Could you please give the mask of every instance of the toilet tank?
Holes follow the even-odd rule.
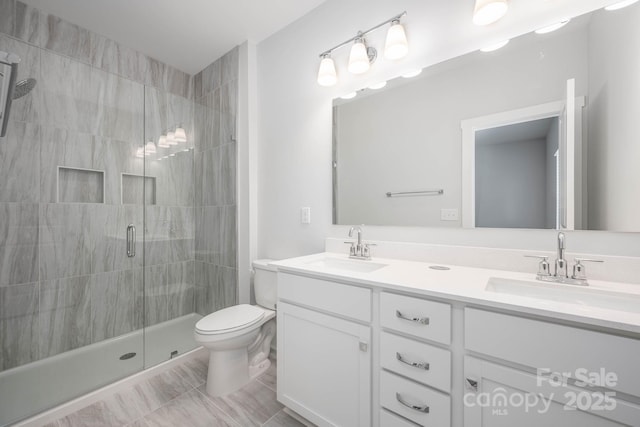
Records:
[[[269,264],[274,260],[267,259],[253,260],[254,276],[254,290],[256,303],[261,306],[268,309],[275,310],[277,299],[277,269]]]

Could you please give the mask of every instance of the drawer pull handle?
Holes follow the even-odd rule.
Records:
[[[412,367],[413,367],[425,370],[429,370],[430,366],[429,363],[423,362],[414,362],[408,361],[398,352],[396,352],[396,357],[399,362],[403,363]]]
[[[429,318],[427,317],[407,317],[402,314],[399,310],[396,310],[396,317],[405,320],[418,323],[424,325],[429,325]]]
[[[425,413],[429,413],[429,406],[425,405],[424,406],[414,405],[407,402],[401,397],[400,393],[396,392],[396,398],[399,403],[408,408],[421,412]]]

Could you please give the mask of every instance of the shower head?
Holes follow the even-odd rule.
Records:
[[[27,79],[21,80],[16,83],[13,93],[13,100],[18,99],[26,95],[36,86],[37,80],[33,78],[29,78]]]

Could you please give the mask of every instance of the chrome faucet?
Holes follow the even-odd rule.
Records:
[[[570,277],[568,273],[567,261],[565,258],[565,233],[559,232],[557,236],[557,257],[555,261],[555,268],[553,276],[550,271],[550,266],[548,260],[548,256],[538,256],[526,255],[524,256],[542,259],[539,263],[536,279],[541,281],[552,282],[584,286],[588,286],[585,267],[582,262],[603,262],[602,260],[581,258],[575,258],[575,263],[573,267],[573,272]]]
[[[565,236],[563,232],[559,232],[557,236],[557,257],[555,263],[555,277],[568,277],[567,263],[564,257],[565,247]]]
[[[350,228],[348,235],[349,237],[353,237],[354,231],[356,234],[356,242],[350,241],[345,242],[345,244],[351,244],[350,248],[349,257],[354,259],[371,260],[371,246],[375,246],[375,244],[369,243],[364,243],[362,239],[363,231],[361,226],[354,226]]]

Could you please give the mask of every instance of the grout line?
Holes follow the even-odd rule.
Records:
[[[202,392],[196,388],[196,391],[206,398],[210,403],[228,417],[235,423],[240,427],[241,425],[238,420],[234,417],[232,416],[213,400],[212,398],[205,393]]]

